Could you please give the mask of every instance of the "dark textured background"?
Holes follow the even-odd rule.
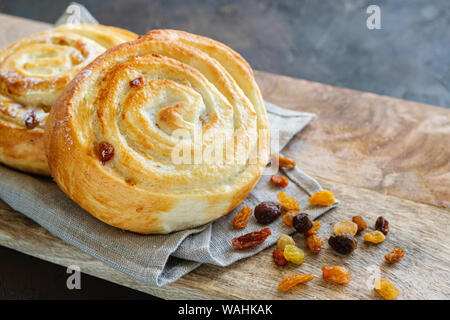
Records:
[[[413,0],[368,1],[364,0],[302,0],[271,1],[267,0],[237,0],[229,1],[195,0],[191,1],[173,0],[119,0],[109,1],[92,0],[81,1],[101,23],[126,28],[140,34],[155,28],[175,28],[211,37],[228,45],[243,55],[255,69],[406,99],[450,108],[450,0],[417,1]],[[65,286],[66,276],[65,269],[0,247],[0,298],[144,298],[149,296],[87,276],[82,276],[82,291],[68,291]],[[70,1],[41,0],[37,1],[11,0],[0,0],[0,12],[53,23],[59,17]],[[366,25],[366,7],[372,3],[381,7],[381,30],[367,30]]]
[[[446,107],[450,107],[450,0],[419,1],[413,0],[368,1],[364,0],[309,0],[287,0],[283,1],[261,0],[208,1],[204,0],[185,1],[179,0],[119,0],[109,1],[91,0],[81,1],[101,23],[123,27],[140,34],[155,28],[176,28],[211,37],[225,43],[239,52],[257,69],[360,90]],[[70,1],[48,0],[31,1],[15,0],[0,0],[0,11],[46,22],[55,22]],[[366,9],[369,4],[378,4],[381,9],[382,30],[368,30],[366,26]]]

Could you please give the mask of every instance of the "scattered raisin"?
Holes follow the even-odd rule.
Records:
[[[322,267],[323,279],[328,282],[333,282],[339,284],[345,284],[349,283],[351,278],[351,274],[349,270],[347,268],[338,266],[324,266]]]
[[[234,228],[239,229],[243,229],[247,227],[249,217],[252,215],[252,209],[248,206],[245,205],[236,215],[233,220],[232,225],[233,223]]]
[[[295,160],[285,157],[282,156],[278,154],[274,156],[278,159],[279,167],[283,168],[287,168],[291,169],[295,167],[296,165],[296,164]]]
[[[377,218],[375,226],[375,229],[380,231],[385,235],[387,235],[389,231],[389,222],[383,217],[381,216]]]
[[[282,219],[285,224],[290,227],[293,227],[293,218],[301,212],[297,210],[289,210],[283,215]]]
[[[249,247],[254,247],[264,242],[269,235],[271,235],[271,233],[270,228],[265,228],[258,231],[252,232],[244,235],[237,238],[232,239],[232,245],[240,249],[251,248]]]
[[[295,274],[288,276],[285,278],[280,282],[278,287],[280,291],[284,292],[288,291],[295,286],[299,284],[304,283],[311,281],[314,277],[312,274]]]
[[[280,192],[277,196],[277,198],[280,203],[280,204],[286,211],[291,210],[299,210],[299,203],[293,198],[288,195],[284,192]]]
[[[319,221],[315,220],[313,223],[313,225],[308,231],[304,233],[305,237],[310,237],[308,236],[316,235],[321,226]]]
[[[142,77],[140,77],[135,79],[131,81],[129,82],[131,83],[129,83],[131,87],[141,87],[143,85],[143,81],[144,82]]]
[[[256,206],[254,211],[255,217],[259,223],[264,224],[268,224],[272,222],[278,218],[281,214],[282,213],[281,206],[275,202],[271,201],[265,201]]]
[[[382,278],[384,279],[380,279],[376,280],[375,285],[375,289],[384,299],[389,300],[395,300],[398,296],[400,292],[389,280]]]
[[[325,206],[329,206],[335,203],[335,199],[333,194],[329,191],[327,190],[323,190],[313,194],[308,200],[309,200],[310,204],[314,205]]]
[[[277,242],[277,248],[281,250],[284,250],[287,244],[288,245],[296,245],[294,240],[293,239],[293,238],[286,234],[281,234]]]
[[[337,235],[332,235],[329,239],[328,243],[333,249],[339,253],[344,254],[350,254],[357,246],[357,241],[353,236],[349,234],[342,233]]]
[[[284,254],[284,252],[283,251],[279,249],[275,249],[273,252],[273,258],[275,262],[278,266],[283,266],[287,264],[289,262],[285,259]]]
[[[110,143],[106,142],[101,142],[99,145],[98,150],[99,148],[99,155],[100,159],[102,162],[102,164],[104,164],[108,161],[111,160],[114,155],[114,148]]]
[[[387,262],[391,263],[395,263],[399,261],[405,254],[405,252],[403,249],[399,248],[395,248],[391,253],[385,255],[385,258]]]
[[[285,188],[288,184],[289,180],[285,177],[284,176],[272,175],[270,181],[275,184],[281,187],[281,188]]]
[[[300,213],[300,214],[294,217],[293,222],[294,228],[300,233],[304,233],[310,230],[313,226],[313,224],[306,213]]]
[[[368,232],[364,234],[363,238],[365,241],[377,244],[383,242],[385,239],[385,235],[381,232],[377,230],[376,231]]]
[[[298,265],[302,264],[304,260],[304,253],[301,249],[294,245],[286,245],[284,249],[284,256],[286,260]]]
[[[323,243],[320,237],[319,237],[315,235],[311,235],[306,238],[306,242],[308,247],[312,253],[317,254],[321,251]]]
[[[363,232],[362,231],[367,229],[367,224],[364,219],[360,216],[355,216],[353,217],[352,218],[352,222],[356,223],[358,227],[357,233]]]
[[[39,121],[37,118],[37,116],[34,110],[32,110],[27,113],[26,114],[24,118],[24,123],[27,129],[32,129],[38,126],[39,125]]]
[[[334,230],[335,234],[339,234],[344,233],[352,235],[356,235],[358,228],[357,224],[351,221],[341,221],[343,222],[339,222],[334,225]]]

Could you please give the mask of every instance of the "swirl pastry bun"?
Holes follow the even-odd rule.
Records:
[[[82,71],[64,91],[53,107],[46,125],[45,145],[52,176],[63,191],[89,213],[110,225],[143,234],[171,232],[201,225],[225,215],[241,203],[256,185],[268,161],[270,140],[268,119],[262,97],[250,67],[242,57],[226,46],[213,40],[184,32],[171,30],[154,30],[137,40],[120,45],[107,51]],[[219,157],[211,159],[207,156],[212,149],[217,156],[222,152],[229,157]]]
[[[124,42],[136,39],[137,35],[131,32],[118,28],[99,25],[79,24],[67,24],[51,30],[35,34],[21,39],[17,41],[0,51],[0,162],[9,166],[28,172],[48,175],[49,171],[44,150],[43,135],[44,125],[53,104],[64,88],[75,76],[81,70],[107,49]]]

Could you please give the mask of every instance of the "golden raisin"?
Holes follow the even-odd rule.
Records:
[[[282,219],[285,224],[290,227],[293,227],[293,218],[301,212],[297,210],[289,210],[283,215]]]
[[[312,253],[316,254],[320,252],[322,248],[323,243],[320,237],[319,237],[315,235],[311,235],[306,238],[306,242],[308,247]]]
[[[299,210],[299,203],[293,198],[288,195],[284,192],[280,192],[277,196],[277,198],[280,204],[286,211],[291,210]]]
[[[357,233],[358,228],[357,224],[351,221],[341,221],[343,222],[339,222],[334,225],[334,230],[335,234],[339,234],[344,233],[349,234],[353,236]]]
[[[278,154],[274,156],[278,159],[279,167],[283,168],[287,168],[291,169],[295,167],[296,165],[296,164],[295,160],[285,157],[282,156]]]
[[[329,206],[335,203],[335,199],[333,194],[329,191],[327,190],[323,190],[313,194],[309,199],[310,204],[314,205],[325,206]]]
[[[273,252],[273,258],[275,263],[279,266],[283,266],[287,264],[289,262],[285,259],[284,254],[284,252],[283,251],[279,249],[275,249]]]
[[[338,266],[323,266],[322,269],[323,277],[325,281],[329,282],[333,282],[339,284],[345,284],[349,283],[351,278],[351,274],[349,270],[347,268]]]
[[[385,258],[387,262],[391,263],[395,263],[399,261],[405,254],[405,252],[403,249],[399,248],[395,248],[391,253],[385,255]]]
[[[232,223],[235,228],[238,229],[243,229],[247,227],[249,217],[252,215],[252,209],[248,206],[245,205],[236,215],[234,218]]]
[[[285,188],[288,185],[289,181],[286,177],[283,176],[273,175],[271,177],[271,182],[281,187],[281,188]]]
[[[353,217],[352,218],[352,222],[356,223],[358,227],[357,233],[359,233],[368,228],[367,224],[364,219],[360,216],[355,216]]]
[[[395,300],[398,296],[400,292],[389,280],[382,278],[384,279],[380,279],[376,280],[375,285],[375,289],[384,299],[389,300]]]
[[[317,221],[313,221],[313,225],[308,231],[303,234],[307,237],[308,237],[312,235],[316,235],[321,226],[319,221],[315,220]]]
[[[295,264],[299,265],[303,263],[304,259],[304,253],[301,249],[294,245],[286,245],[284,249],[284,257],[289,261]]]
[[[281,250],[284,250],[286,246],[287,245],[291,245],[295,246],[296,245],[294,240],[293,239],[293,238],[286,234],[281,234],[277,242],[277,248]]]
[[[385,239],[385,235],[381,232],[377,230],[375,231],[368,232],[364,234],[363,238],[365,241],[377,244],[383,242]]]
[[[295,286],[299,284],[304,283],[311,281],[314,277],[312,274],[295,274],[288,276],[285,278],[280,282],[278,287],[280,291],[285,292],[289,290]]]

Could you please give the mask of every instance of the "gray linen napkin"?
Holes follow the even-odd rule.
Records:
[[[0,198],[15,210],[24,214],[61,239],[124,273],[154,286],[162,286],[172,282],[191,271],[203,263],[208,263],[221,266],[227,266],[240,259],[251,256],[274,244],[281,233],[293,233],[294,229],[286,226],[279,219],[269,225],[273,234],[260,246],[246,250],[238,250],[231,245],[231,239],[246,233],[261,229],[254,216],[250,217],[247,228],[239,231],[234,229],[231,222],[235,214],[245,205],[252,207],[265,200],[276,200],[276,196],[281,190],[270,182],[270,175],[264,175],[247,199],[234,211],[212,223],[193,229],[181,231],[167,235],[141,235],[120,230],[103,223],[90,215],[64,194],[50,178],[29,175],[0,165]],[[284,191],[298,200],[301,209],[315,219],[338,204],[328,207],[310,207],[308,201],[308,196],[321,189],[320,184],[295,167],[295,169],[282,171],[291,181]],[[279,108],[272,104],[266,103],[272,131],[280,130],[280,148],[284,147],[288,141],[315,117],[313,114],[295,112]]]
[[[246,250],[238,250],[231,245],[231,239],[249,232],[259,230],[263,227],[257,223],[252,215],[246,229],[237,231],[232,226],[232,218],[245,204],[253,208],[262,201],[271,200],[276,201],[276,195],[280,192],[279,188],[270,183],[270,175],[263,175],[255,188],[246,200],[232,212],[212,223],[192,229],[181,231],[167,235],[141,235],[117,229],[101,222],[82,209],[62,192],[50,178],[29,175],[0,165],[0,198],[15,210],[24,214],[61,239],[122,272],[153,286],[162,286],[175,281],[204,263],[208,263],[220,266],[228,266],[236,261],[253,255],[274,244],[281,233],[292,234],[294,230],[278,220],[269,225],[273,234],[260,246]],[[273,137],[271,147],[272,153],[277,153],[283,149],[296,133],[301,131],[315,116],[314,114],[296,112],[280,108],[266,101],[267,109]],[[320,190],[321,186],[313,179],[295,167],[291,170],[281,170],[291,181],[284,191],[299,201],[301,209],[315,219],[336,206],[339,202],[329,207],[311,207],[308,202],[308,196]],[[97,23],[85,7],[73,2],[58,21],[58,25],[67,21]]]

